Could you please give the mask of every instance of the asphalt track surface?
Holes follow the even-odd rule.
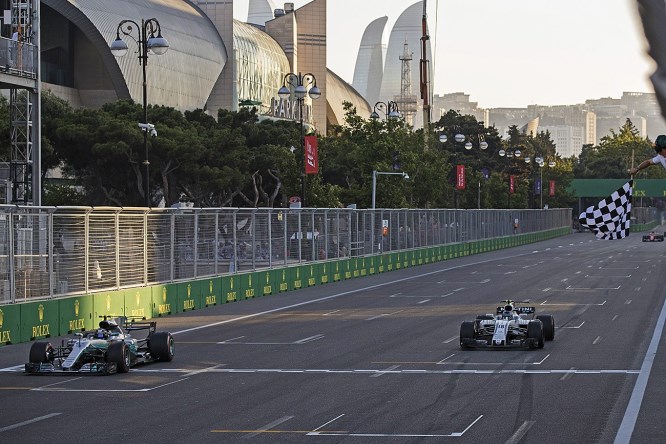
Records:
[[[174,361],[135,367],[129,373],[97,377],[72,375],[31,376],[21,373],[31,344],[0,347],[0,443],[119,441],[157,443],[253,442],[258,443],[649,443],[664,442],[666,424],[663,400],[666,396],[666,354],[662,343],[666,300],[664,242],[643,243],[638,233],[620,241],[598,241],[590,234],[578,233],[544,242],[290,292],[159,319],[158,330],[171,330],[177,343]],[[552,313],[556,322],[555,340],[536,350],[460,350],[459,325],[481,313],[493,312],[503,299],[528,300],[541,313]]]

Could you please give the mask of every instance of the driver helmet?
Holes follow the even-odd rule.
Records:
[[[502,315],[505,318],[509,318],[513,317],[513,306],[511,305],[505,305],[503,310]]]

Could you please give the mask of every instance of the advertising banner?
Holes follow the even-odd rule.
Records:
[[[509,186],[509,192],[513,194],[515,191],[515,177],[514,175],[510,175]]]
[[[305,136],[305,154],[306,158],[305,165],[305,174],[318,174],[318,165],[317,136]]]
[[[464,165],[457,165],[456,168],[456,189],[459,190],[464,190],[465,188],[465,169]]]
[[[549,183],[549,196],[555,196],[555,180],[550,180]]]
[[[537,195],[541,195],[542,191],[542,183],[540,178],[536,178],[534,182],[534,194]]]

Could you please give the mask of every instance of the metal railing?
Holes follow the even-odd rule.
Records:
[[[378,209],[374,210],[336,209],[256,209],[234,208],[199,209],[195,208],[161,209],[100,207],[41,207],[0,205],[0,304],[14,303],[179,281],[284,266],[297,263],[363,256],[401,250],[478,240],[571,227],[571,209],[527,210]]]
[[[36,60],[36,46],[32,44],[21,41],[0,37],[0,72],[2,72],[33,79],[37,79]]]

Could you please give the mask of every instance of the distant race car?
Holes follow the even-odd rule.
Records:
[[[664,240],[664,234],[657,234],[657,233],[653,231],[645,235],[643,235],[642,240],[644,242],[663,242]]]
[[[472,348],[527,348],[531,349],[544,347],[544,341],[553,341],[555,333],[555,322],[553,316],[548,314],[535,316],[536,308],[527,306],[517,307],[515,302],[511,300],[502,301],[503,306],[497,307],[496,314],[478,314],[475,321],[464,321],[460,328],[460,345],[461,349]]]
[[[98,374],[126,373],[133,365],[158,361],[171,361],[174,356],[174,340],[170,332],[156,332],[156,322],[149,322],[122,317],[112,318],[105,316],[97,330],[79,333],[59,346],[54,346],[49,342],[36,342],[32,344],[29,354],[29,362],[25,364],[25,372],[31,374],[46,374],[75,372],[79,373]],[[142,339],[134,339],[129,332],[147,329],[147,336]]]

